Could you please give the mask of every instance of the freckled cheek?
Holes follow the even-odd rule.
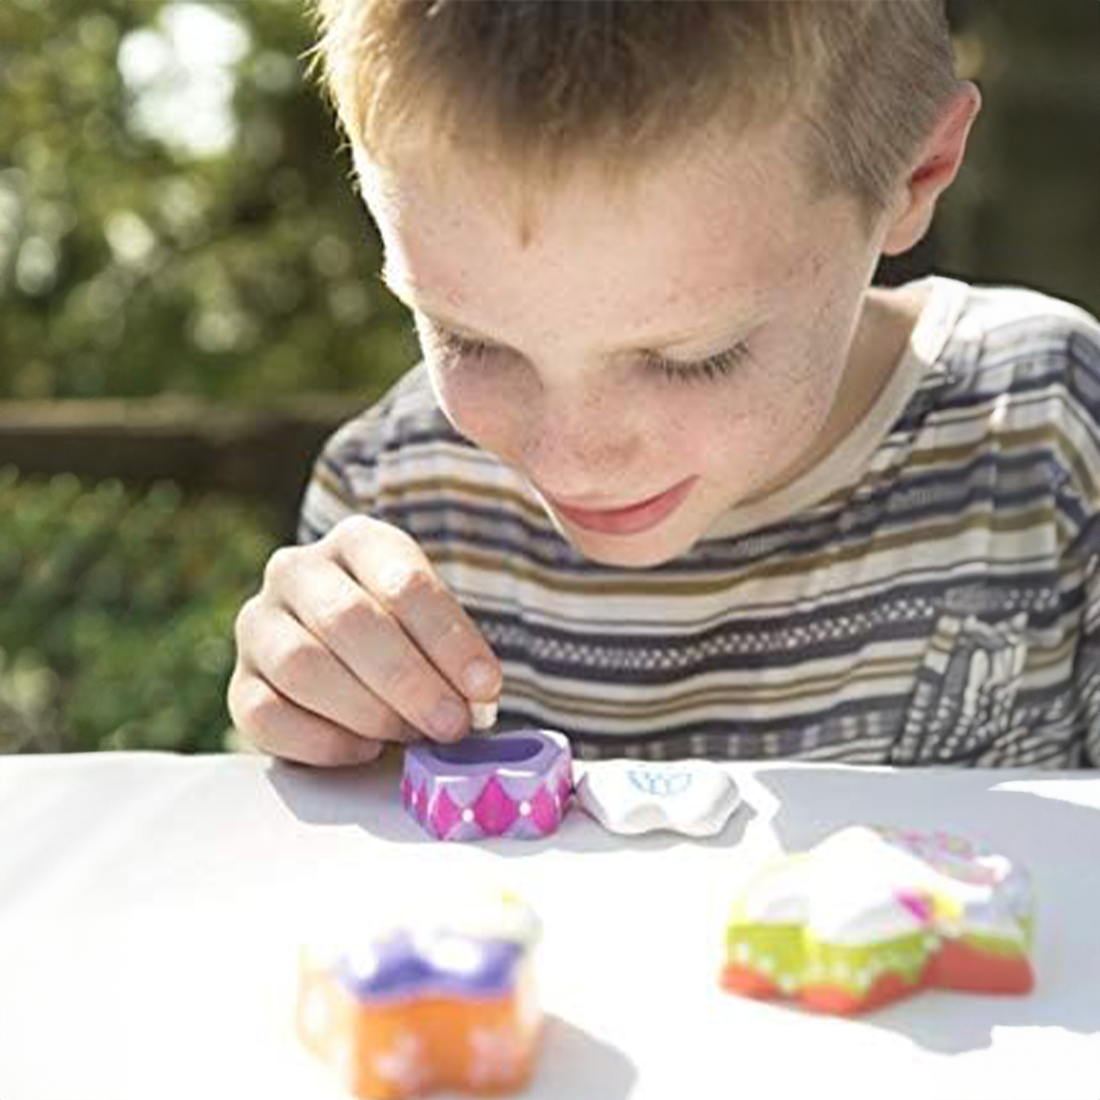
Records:
[[[807,352],[791,358],[794,365],[779,380],[771,396],[775,415],[786,423],[791,445],[800,451],[811,441],[806,438],[815,436],[823,426],[832,408],[839,377],[837,369],[832,365],[833,357],[831,350],[824,343],[819,353]]]
[[[817,383],[807,377],[789,379],[783,385],[769,389],[762,397],[757,409],[758,429],[781,446],[799,449],[803,444],[802,436],[807,433],[814,434],[829,410],[829,390],[825,382]]]
[[[665,466],[670,474],[704,474],[725,464],[731,436],[738,429],[729,409],[718,407],[714,401],[702,402],[694,399],[687,402],[667,398],[658,418],[653,418],[646,448],[653,463]]]
[[[699,470],[726,479],[735,474],[753,479],[785,463],[804,450],[820,428],[829,410],[830,394],[827,386],[804,372],[777,372],[753,377],[752,383],[728,388],[694,411],[684,432],[679,435],[680,444]]]

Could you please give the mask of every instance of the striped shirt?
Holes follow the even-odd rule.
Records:
[[[300,538],[314,540],[354,510],[393,524],[415,537],[504,664],[501,726],[533,723],[566,731],[579,758],[779,758],[874,764],[1067,767],[1100,766],[1100,323],[1077,307],[1027,289],[973,287],[951,278],[929,277],[926,303],[893,375],[869,414],[819,466],[769,498],[731,509],[686,554],[657,568],[627,570],[588,562],[558,534],[525,479],[454,431],[437,407],[422,364],[403,377],[382,401],[335,433],[319,459],[303,504]]]

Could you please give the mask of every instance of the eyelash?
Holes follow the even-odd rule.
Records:
[[[713,382],[733,374],[749,357],[750,353],[747,343],[741,342],[721,352],[702,360],[691,363],[682,363],[654,355],[647,356],[647,365],[668,380],[676,382]]]
[[[679,362],[654,354],[646,354],[646,366],[667,380],[680,383],[697,382],[713,382],[730,375],[749,358],[750,352],[747,343],[741,342],[728,349],[702,360],[690,363]],[[477,361],[483,360],[498,349],[492,345],[465,337],[456,333],[439,331],[435,336],[443,355]]]

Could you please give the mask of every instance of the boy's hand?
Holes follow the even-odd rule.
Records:
[[[360,763],[376,759],[386,741],[405,741],[423,735],[442,741],[458,740],[469,730],[469,701],[492,702],[502,689],[500,664],[471,619],[447,590],[414,540],[393,526],[358,515],[343,520],[315,545],[277,550],[269,560],[260,592],[245,604],[236,620],[237,662],[228,690],[229,711],[238,730],[262,750],[286,759],[321,765]]]

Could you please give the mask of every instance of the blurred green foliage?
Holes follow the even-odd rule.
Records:
[[[234,658],[232,623],[243,601],[254,591],[264,562],[274,547],[270,518],[256,509],[214,498],[186,500],[169,484],[138,493],[112,481],[90,486],[69,475],[42,482],[24,480],[10,470],[0,470],[0,686],[0,751],[51,751],[141,748],[211,752],[224,748],[228,722],[223,698]]]
[[[302,0],[236,0],[232,4],[173,3],[155,0],[4,0],[0,13],[0,397],[138,396],[169,391],[246,401],[307,390],[374,392],[415,360],[415,342],[406,316],[378,281],[379,245],[372,225],[349,183],[350,162],[317,88],[304,79],[311,34]]]

